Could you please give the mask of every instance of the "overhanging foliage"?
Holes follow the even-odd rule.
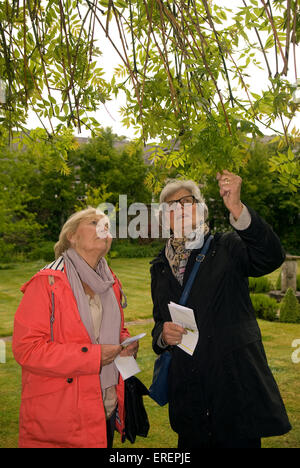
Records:
[[[164,143],[172,141],[168,154],[157,154],[158,170],[154,182],[159,184],[159,172],[175,163],[179,165],[191,162],[199,168],[238,170],[247,160],[251,138],[260,135],[263,128],[270,129],[277,119],[282,123],[282,131],[278,133],[278,151],[274,153],[270,168],[278,172],[281,183],[295,191],[299,183],[299,131],[292,123],[299,105],[293,97],[295,87],[286,79],[290,67],[297,82],[296,49],[300,39],[299,8],[296,0],[241,0],[233,4],[232,8],[217,0],[128,0],[1,0],[0,5],[0,77],[5,80],[7,87],[7,101],[3,109],[2,125],[11,134],[14,128],[25,129],[29,109],[33,109],[51,138],[65,127],[77,128],[79,133],[84,125],[95,134],[101,130],[92,114],[114,95],[125,92],[127,100],[122,112],[124,125],[138,127],[142,140],[159,139]],[[111,80],[104,76],[97,39],[102,32],[101,48],[109,47],[119,55],[120,64]],[[249,72],[249,65],[263,69],[268,78],[267,87],[258,93]],[[180,150],[174,154],[174,143],[180,140]]]

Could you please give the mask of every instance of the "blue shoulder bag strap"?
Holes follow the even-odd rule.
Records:
[[[155,361],[153,379],[152,384],[149,389],[149,396],[161,406],[163,406],[169,401],[168,388],[168,376],[169,368],[172,357],[172,353],[166,349]],[[183,306],[186,302],[191,288],[199,268],[205,257],[208,250],[213,237],[214,236],[210,235],[200,252],[197,256],[193,268],[183,292],[179,304]]]
[[[200,266],[204,259],[210,246],[211,242],[213,238],[213,235],[210,235],[208,239],[206,241],[199,254],[197,255],[193,269],[189,277],[179,302],[180,305],[185,305],[187,301],[189,294],[195,278]]]

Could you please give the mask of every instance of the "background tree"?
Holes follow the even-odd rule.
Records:
[[[144,183],[147,172],[147,168],[144,162],[140,145],[133,143],[123,142],[119,138],[119,148],[115,149],[115,145],[118,141],[118,137],[112,133],[110,129],[107,129],[99,136],[70,154],[70,163],[74,168],[75,177],[78,181],[76,189],[80,197],[90,194],[90,189],[98,189],[105,185],[104,189],[110,192],[109,202],[117,205],[119,201],[119,194],[123,194],[127,195],[128,205],[137,201],[144,203],[151,203],[151,192],[146,188]],[[105,201],[102,194],[101,202]]]
[[[36,165],[23,153],[9,152],[2,149],[0,151],[1,176],[0,181],[0,255],[1,261],[9,261],[13,255],[22,252],[26,254],[32,249],[41,236],[43,225],[38,218],[37,214],[30,211],[30,205],[34,200],[34,196],[29,189],[29,184],[36,181],[35,173]]]
[[[73,212],[91,205],[96,207],[101,203],[107,201],[117,206],[120,194],[128,194],[128,205],[138,200],[146,203],[151,202],[151,194],[146,188],[144,182],[148,169],[143,160],[140,147],[133,143],[123,142],[119,149],[114,148],[118,137],[108,129],[101,136],[80,147],[70,131],[64,131],[62,135],[54,137],[50,145],[45,140],[45,130],[37,129],[29,133],[25,146],[9,150],[5,146],[0,149],[0,261],[5,262],[17,257],[52,259],[53,253],[53,244],[57,241],[62,225]],[[54,162],[62,157],[68,171],[58,171]],[[62,155],[63,150],[67,154]],[[67,152],[66,147],[70,148]]]

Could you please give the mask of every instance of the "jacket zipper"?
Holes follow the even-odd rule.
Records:
[[[55,292],[51,291],[51,296],[52,310],[50,320],[50,325],[51,339],[52,343],[54,340],[53,323],[54,325],[55,317],[54,313],[55,311],[55,304],[54,293]]]

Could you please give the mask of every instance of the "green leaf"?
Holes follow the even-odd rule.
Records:
[[[294,161],[295,156],[294,155],[290,147],[288,149],[288,160],[290,161]]]
[[[260,100],[261,98],[261,96],[260,95],[253,92],[251,92],[251,94],[256,100]]]
[[[49,98],[50,103],[55,104],[56,104],[56,101],[54,97],[53,99],[53,96],[48,95],[48,100]]]
[[[274,46],[274,36],[272,35],[270,35],[267,40],[264,47],[266,49],[270,48]]]
[[[126,9],[128,8],[128,4],[125,1],[121,0],[116,0],[115,2],[114,0],[114,5],[118,7]]]

